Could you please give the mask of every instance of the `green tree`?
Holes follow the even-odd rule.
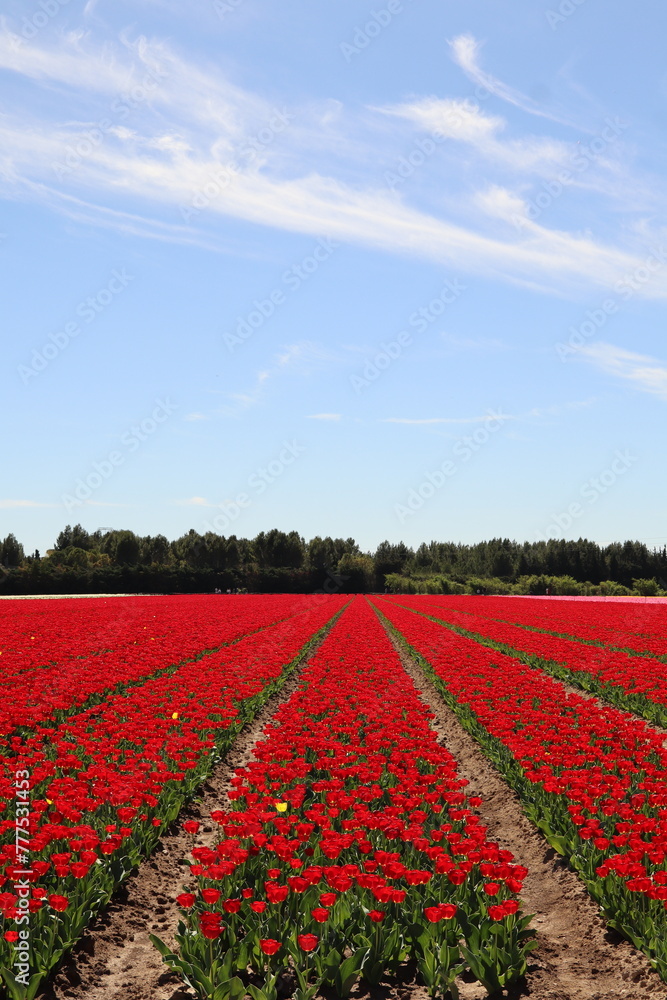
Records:
[[[59,534],[56,539],[55,548],[57,550],[62,550],[72,545],[72,529],[70,525],[67,525]]]
[[[103,549],[116,564],[124,566],[134,566],[138,564],[140,552],[140,539],[130,530],[112,531],[103,538]]]
[[[147,536],[141,539],[139,560],[142,565],[154,565],[165,566],[170,564],[172,560],[172,555],[171,546],[165,535],[159,534],[155,536]]]
[[[373,558],[368,555],[345,553],[338,563],[336,574],[340,591],[344,593],[365,593],[373,591],[375,579],[375,566]]]
[[[293,568],[297,569],[303,566],[306,553],[306,547],[303,539],[295,530],[287,534],[277,529],[272,529],[268,532],[261,532],[253,539],[252,544],[253,553],[258,566],[263,569]]]
[[[190,529],[187,533],[172,543],[172,550],[177,560],[192,569],[204,569],[207,565],[208,554],[206,542],[203,536],[198,533],[194,529]]]
[[[385,539],[378,547],[373,558],[377,585],[378,589],[384,590],[386,573],[403,573],[406,563],[414,557],[414,552],[402,542],[393,545]]]
[[[4,567],[9,569],[16,568],[22,564],[24,560],[24,551],[23,546],[16,538],[14,534],[9,533],[2,542],[0,549],[0,562]]]

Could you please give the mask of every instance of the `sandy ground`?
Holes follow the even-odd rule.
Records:
[[[524,816],[518,800],[447,707],[423,672],[405,652],[400,650],[403,662],[424,700],[436,714],[435,727],[442,742],[457,759],[461,775],[469,779],[468,793],[484,797],[479,811],[492,836],[530,870],[521,895],[526,912],[534,914],[533,924],[539,944],[524,982],[501,994],[510,1000],[526,997],[542,1000],[667,1000],[667,987],[651,969],[646,958],[614,932],[609,930],[583,885]],[[190,1000],[194,995],[165,967],[147,935],[152,932],[172,944],[179,913],[174,901],[188,877],[186,858],[192,839],[181,830],[183,820],[194,817],[203,823],[197,842],[212,843],[218,830],[209,820],[211,810],[225,805],[229,780],[235,768],[249,759],[252,748],[280,702],[288,698],[297,683],[295,675],[239,738],[232,751],[201,790],[201,798],[186,810],[149,859],[116,895],[110,905],[85,934],[41,996],[46,1000]],[[407,969],[404,975],[370,990],[357,986],[352,1000],[427,1000],[427,992],[413,981]],[[487,994],[478,983],[460,981],[461,1000],[480,1000]]]

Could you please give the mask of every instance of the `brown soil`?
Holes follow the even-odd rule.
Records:
[[[531,966],[525,981],[503,994],[508,1000],[530,997],[534,1000],[667,1000],[667,987],[651,969],[646,958],[614,932],[609,931],[582,883],[527,820],[516,797],[444,703],[434,687],[405,651],[399,649],[404,666],[436,716],[433,726],[458,763],[460,774],[471,782],[466,791],[483,797],[479,812],[491,836],[513,852],[518,862],[530,868],[522,894],[524,909],[532,914],[539,946],[531,957]],[[186,809],[153,854],[117,893],[106,911],[91,925],[42,995],[42,1000],[192,1000],[194,995],[164,964],[147,936],[153,932],[172,945],[178,921],[178,909],[173,900],[189,879],[187,856],[193,840],[181,830],[184,819],[199,819],[202,825],[196,842],[212,844],[218,829],[210,820],[210,810],[226,806],[229,780],[235,769],[250,760],[252,749],[280,703],[288,698],[297,685],[297,672],[238,739],[226,760],[220,763],[201,791],[202,798]],[[406,974],[392,983],[368,990],[361,984],[353,990],[352,1000],[428,1000],[426,991]],[[478,983],[460,982],[461,1000],[480,1000],[487,995]]]
[[[405,650],[396,646],[406,669],[424,700],[436,715],[433,725],[443,744],[457,760],[459,773],[470,781],[466,793],[481,795],[484,803],[477,809],[491,837],[513,852],[517,861],[530,869],[521,896],[525,912],[535,914],[532,923],[539,945],[530,957],[530,967],[524,983],[506,992],[505,996],[513,998],[529,997],[538,1000],[667,1000],[667,987],[652,969],[646,957],[614,931],[607,928],[598,908],[575,873],[551,848],[523,813],[519,799],[483,754],[476,741],[460,725],[455,715],[444,703],[434,686]],[[470,984],[461,984],[461,1000],[476,1000],[486,995],[483,988]]]
[[[190,819],[200,820],[201,828],[196,837],[196,845],[212,845],[220,828],[210,820],[210,810],[230,807],[227,795],[230,779],[238,767],[247,763],[258,740],[280,704],[289,698],[296,688],[301,667],[290,678],[280,692],[270,699],[251,725],[241,731],[225,760],[220,762],[200,791],[200,797],[182,811],[178,819],[162,840],[153,854],[118,891],[105,911],[91,924],[40,997],[44,1000],[190,1000],[196,995],[169,971],[148,936],[151,932],[173,947],[180,911],[174,901],[190,877],[188,855],[194,839],[182,830],[183,821]]]

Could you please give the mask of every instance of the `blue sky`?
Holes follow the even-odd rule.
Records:
[[[666,543],[664,436],[667,371],[663,330],[667,280],[665,7],[647,0],[639,17],[622,1],[471,0],[464,4],[411,0],[346,1],[179,0],[6,0],[0,25],[0,169],[5,433],[0,535],[13,531],[29,550],[49,548],[65,522],[177,537],[191,527],[250,537],[270,527],[356,538],[364,550],[388,540],[574,537]]]

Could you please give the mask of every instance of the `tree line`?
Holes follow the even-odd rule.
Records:
[[[414,549],[401,542],[383,541],[374,552],[363,552],[353,538],[315,537],[307,541],[296,531],[264,530],[252,539],[191,531],[170,542],[164,535],[140,536],[129,530],[100,530],[90,533],[79,524],[65,527],[47,553],[27,555],[21,543],[10,533],[0,544],[0,594],[75,593],[174,593],[228,591],[361,593],[365,592],[442,593],[608,594],[634,593],[652,595],[667,593],[667,547],[650,549],[638,540],[601,545],[587,539],[522,542],[498,538],[473,544],[430,541]]]

